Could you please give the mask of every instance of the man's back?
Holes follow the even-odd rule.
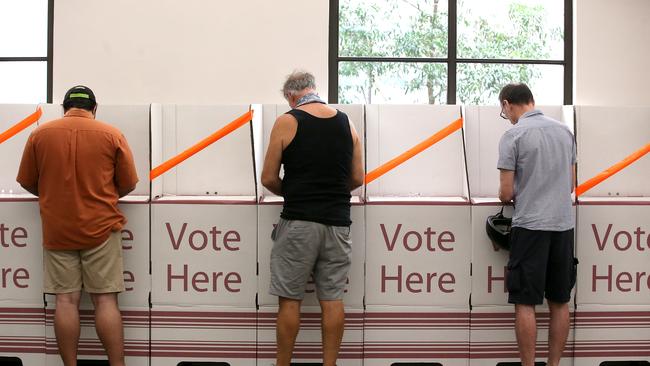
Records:
[[[534,110],[522,115],[516,125],[504,134],[499,145],[500,155],[498,169],[515,170],[514,200],[515,204],[515,213],[513,217],[513,226],[533,230],[564,231],[574,227],[574,218],[571,199],[572,182],[572,166],[575,162],[575,146],[573,136],[567,127],[556,121],[544,116],[540,111]]]
[[[123,135],[116,128],[93,119],[91,112],[79,110],[70,110],[64,118],[47,123],[35,130],[30,137],[26,146],[17,180],[24,186],[37,186],[43,224],[44,246],[48,249],[85,249],[103,243],[111,232],[121,229],[126,220],[116,206],[121,190],[133,188],[137,180],[131,151]]]
[[[328,225],[343,226],[350,226],[350,179],[352,167],[353,143],[349,120],[345,114],[325,105],[313,103],[288,112],[297,122],[295,135],[283,152],[282,156],[285,172],[282,188],[285,203],[282,215],[284,219],[313,221]]]

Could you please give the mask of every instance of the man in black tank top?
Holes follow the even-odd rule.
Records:
[[[300,308],[309,276],[313,275],[322,312],[323,344],[323,366],[335,366],[343,334],[344,310],[342,299],[350,265],[350,191],[362,185],[364,177],[361,155],[361,144],[357,133],[345,114],[326,105],[315,92],[314,76],[305,72],[293,72],[287,79],[282,90],[292,110],[277,119],[272,130],[262,174],[262,184],[272,192],[285,198],[280,220],[271,234],[274,243],[271,255],[271,280],[270,293],[279,297],[279,308],[277,322],[277,366],[289,366],[300,323]],[[281,165],[284,165],[284,178],[279,177]]]

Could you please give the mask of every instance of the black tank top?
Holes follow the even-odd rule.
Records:
[[[298,123],[295,136],[283,152],[284,176],[282,183],[282,192],[284,199],[284,205],[281,217],[285,219],[311,221],[334,226],[347,226],[351,225],[350,214],[350,189],[349,185],[352,165],[353,145],[349,122],[347,115],[339,111],[332,118],[318,118],[302,110],[294,109],[286,113],[295,117]]]

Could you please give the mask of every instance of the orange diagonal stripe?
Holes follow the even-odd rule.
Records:
[[[650,151],[650,143],[645,145],[645,146],[628,156],[624,159],[608,168],[592,178],[581,184],[576,188],[576,196],[579,196],[608,178],[617,173],[631,164],[642,157]]]
[[[163,174],[170,169],[174,167],[218,140],[226,136],[253,119],[253,110],[250,110],[244,114],[209,136],[172,158],[159,165],[150,172],[150,180],[152,180]]]
[[[42,110],[39,106],[36,111],[21,121],[17,123],[5,131],[0,135],[0,144],[14,136],[23,130],[39,120],[42,114]]]
[[[365,176],[365,183],[368,184],[418,154],[425,150],[454,132],[462,128],[463,123],[463,119],[459,118],[433,135],[396,157],[370,172]]]

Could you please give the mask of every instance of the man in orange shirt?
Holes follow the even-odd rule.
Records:
[[[111,366],[124,366],[123,327],[117,299],[118,293],[124,291],[123,264],[120,232],[127,220],[117,207],[118,199],[134,189],[138,180],[131,151],[123,134],[113,126],[95,120],[97,105],[94,93],[86,86],[75,86],[66,93],[63,104],[64,117],[38,127],[29,137],[22,157],[17,180],[26,190],[38,196],[43,230],[44,260],[44,292],[56,294],[55,331],[59,351],[65,366],[77,365],[77,350],[80,333],[79,306],[82,287],[90,294],[95,308],[95,322],[97,333],[105,348]]]

